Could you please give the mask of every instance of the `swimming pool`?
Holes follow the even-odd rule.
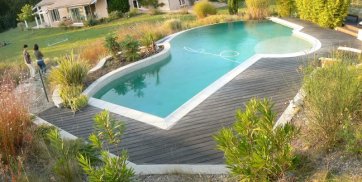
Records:
[[[309,52],[314,47],[310,42],[293,35],[293,29],[287,27],[270,21],[262,22],[236,22],[219,24],[193,29],[179,34],[172,38],[169,42],[171,46],[170,51],[170,56],[156,63],[131,72],[114,80],[97,91],[93,96],[94,99],[104,102],[113,103],[112,107],[119,106],[126,108],[130,111],[136,111],[136,115],[144,114],[157,119],[166,119],[171,117],[204,90],[227,74],[244,64],[248,60],[256,55],[269,54],[285,54],[299,52]],[[126,117],[128,113],[123,113]]]

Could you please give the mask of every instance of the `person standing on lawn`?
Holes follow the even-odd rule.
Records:
[[[40,50],[39,51],[39,47],[36,43],[34,46],[34,54],[37,60],[37,63],[42,73],[45,74],[46,72],[46,65],[43,58],[44,57]]]
[[[28,45],[25,44],[23,47],[23,56],[25,63],[29,69],[30,72],[30,76],[34,79],[35,79],[35,70],[32,64],[32,63],[30,55],[27,50],[28,50]]]

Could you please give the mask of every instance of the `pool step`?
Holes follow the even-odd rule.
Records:
[[[336,30],[350,35],[356,37],[358,37],[358,33],[359,29],[357,27],[349,25],[346,25],[342,27],[337,27]]]

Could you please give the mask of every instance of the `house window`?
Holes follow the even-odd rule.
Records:
[[[180,5],[185,5],[185,0],[179,0]]]
[[[53,22],[56,21],[60,21],[60,15],[58,9],[53,9],[55,10],[51,10],[50,13],[51,18]]]

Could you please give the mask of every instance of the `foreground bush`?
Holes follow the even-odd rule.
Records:
[[[307,128],[308,128],[307,138],[311,145],[321,148],[329,149],[347,141],[344,134],[345,130],[359,123],[360,117],[362,92],[362,87],[361,80],[359,79],[361,72],[349,63],[342,62],[338,62],[334,64],[317,70],[305,76],[303,88],[306,94],[305,105],[309,120]]]
[[[263,100],[251,99],[246,105],[245,110],[238,110],[236,114],[236,123],[230,128],[224,128],[214,137],[217,143],[218,148],[223,151],[227,166],[231,171],[231,173],[243,181],[271,181],[276,180],[281,177],[292,165],[293,156],[292,152],[291,141],[295,135],[297,130],[290,124],[273,128],[277,118],[277,114],[272,111],[272,105],[269,100]]]
[[[0,84],[0,108],[1,106],[0,115],[0,162],[8,163],[13,158],[19,154],[24,143],[30,137],[29,128],[31,123],[31,119],[27,109],[26,99],[25,96],[20,95],[13,92],[14,84],[11,80],[3,80]]]
[[[245,0],[246,5],[247,9],[247,14],[249,17],[249,19],[258,20],[266,18],[268,15],[269,17],[269,12],[270,0]]]
[[[338,26],[341,26],[344,20],[348,13],[348,11],[350,4],[350,0],[323,0],[325,1],[317,0],[296,0],[296,4],[298,13],[300,18],[306,20],[313,22],[320,25],[320,26],[328,28],[334,28]]]
[[[119,121],[113,119],[108,111],[104,111],[94,116],[94,122],[95,132],[89,136],[89,141],[91,142],[91,146],[100,153],[101,164],[96,166],[92,164],[91,160],[87,155],[81,154],[78,155],[78,160],[84,171],[88,175],[88,180],[92,182],[105,181],[122,181],[126,182],[131,181],[134,175],[134,170],[127,167],[127,161],[128,157],[127,152],[123,150],[119,155],[119,157],[111,157],[109,154],[110,145],[114,145],[118,149],[120,144],[124,129],[124,125]],[[102,149],[105,148],[106,150]]]
[[[203,18],[208,16],[209,15],[213,15],[217,13],[217,10],[215,6],[206,0],[202,0],[194,5],[194,11],[197,17],[199,18]]]

